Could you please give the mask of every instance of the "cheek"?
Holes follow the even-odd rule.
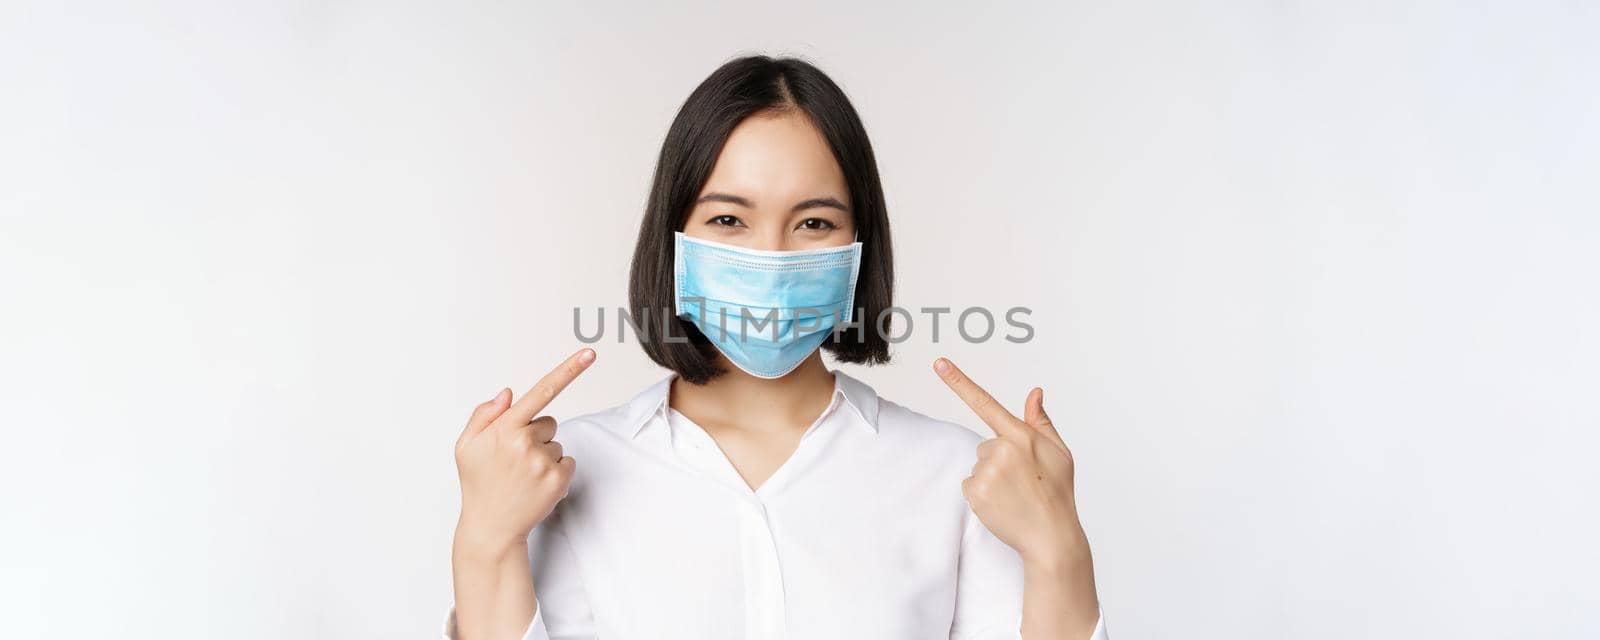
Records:
[[[749,233],[747,229],[717,225],[701,225],[685,229],[684,234],[690,238],[714,242],[721,244],[751,248],[763,248],[754,245],[757,239]]]
[[[724,239],[737,232],[746,230],[740,227],[718,224],[713,224],[712,220],[721,214],[703,212],[693,213],[685,219],[681,230],[687,237],[710,239],[715,240]]]
[[[836,222],[837,227],[826,235],[827,241],[834,246],[843,246],[848,245],[855,241],[858,233],[857,229],[852,220],[847,218]]]
[[[795,240],[791,243],[796,250],[822,249],[840,247],[850,245],[854,240],[853,231],[842,229],[838,229],[827,233],[809,232],[803,232],[795,236]]]
[[[680,224],[680,230],[686,233],[691,233],[697,229],[708,226],[707,223],[713,216],[697,209],[685,216]]]
[[[797,228],[793,230],[793,235],[809,248],[821,248],[843,246],[848,245],[855,241],[857,233],[852,217],[848,215],[830,215],[826,216],[816,216],[832,223],[833,229],[813,229]]]

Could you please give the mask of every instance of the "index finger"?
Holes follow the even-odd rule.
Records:
[[[516,426],[527,424],[537,415],[564,389],[595,360],[596,354],[592,349],[585,348],[573,354],[542,378],[503,414],[501,418]]]
[[[962,371],[946,358],[940,358],[934,362],[934,370],[946,384],[999,436],[1014,434],[1019,430],[1020,426],[1016,417],[1008,411],[986,391],[965,375]]]

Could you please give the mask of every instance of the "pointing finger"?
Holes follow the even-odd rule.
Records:
[[[999,436],[1016,435],[1021,427],[1015,417],[987,392],[965,375],[962,371],[946,358],[940,358],[934,362],[934,370],[948,386]]]
[[[542,378],[527,392],[505,412],[500,421],[512,426],[521,426],[526,424],[541,411],[564,389],[595,360],[596,354],[592,349],[584,348],[575,353]]]

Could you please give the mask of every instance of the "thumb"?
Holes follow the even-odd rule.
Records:
[[[502,388],[493,398],[477,406],[472,413],[464,431],[466,435],[475,434],[482,431],[509,408],[511,394],[510,390]]]
[[[1030,391],[1024,404],[1024,420],[1027,424],[1061,445],[1066,445],[1055,428],[1051,419],[1043,407],[1043,392],[1042,387],[1036,387]]]

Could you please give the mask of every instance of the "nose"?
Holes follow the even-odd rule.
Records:
[[[785,233],[782,227],[778,225],[770,225],[757,234],[753,234],[753,244],[748,246],[748,248],[765,251],[789,251],[798,249],[793,245],[794,241],[792,234]]]

